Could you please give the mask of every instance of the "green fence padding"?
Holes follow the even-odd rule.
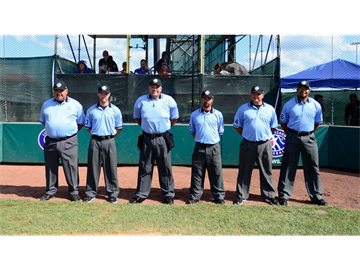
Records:
[[[328,165],[332,167],[343,168],[348,169],[352,169],[360,171],[360,127],[349,127],[329,126],[329,156]]]
[[[359,170],[359,149],[360,128],[355,127],[320,126],[315,134],[319,150],[319,162],[320,166],[328,166],[340,168]],[[0,162],[19,163],[44,163],[43,151],[39,145],[38,140],[40,134],[44,129],[42,125],[38,123],[25,123],[21,124],[13,123],[2,123],[0,126]],[[137,148],[137,141],[138,137],[142,132],[140,127],[136,124],[125,124],[122,131],[116,139],[117,155],[117,163],[123,165],[137,165],[139,158],[139,151]],[[177,124],[169,130],[174,136],[175,146],[172,152],[172,161],[173,165],[191,165],[191,159],[195,143],[187,124]],[[224,133],[221,139],[222,158],[224,166],[237,166],[239,161],[238,158],[242,138],[231,125],[226,123]],[[79,152],[79,164],[87,164],[87,155],[89,142],[91,138],[89,133],[83,127],[78,134]],[[281,165],[282,157],[274,157],[273,162],[274,167]],[[301,155],[299,161],[299,166],[302,166]],[[279,125],[277,129],[282,129]]]
[[[3,160],[3,125],[4,124],[0,123],[0,164]]]

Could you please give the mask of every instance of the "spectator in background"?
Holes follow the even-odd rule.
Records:
[[[161,75],[171,75],[172,73],[167,70],[168,65],[167,64],[166,62],[163,62],[161,68],[162,66],[161,70],[158,71],[158,74]]]
[[[127,68],[127,62],[126,61],[122,63],[122,70],[119,72],[122,74],[128,74],[126,70]],[[133,72],[131,71],[128,73],[133,74]]]
[[[109,56],[108,59],[109,59],[108,61],[109,63],[108,68],[108,72],[117,72],[119,71],[117,65],[115,61],[114,61],[112,56]]]
[[[327,108],[323,99],[323,96],[322,95],[316,94],[314,97],[314,98],[321,106],[323,117],[324,119],[324,114],[327,114],[328,112]],[[323,123],[323,124],[327,124],[324,120]]]
[[[349,97],[350,99],[350,103],[346,106],[345,111],[345,125],[356,126],[360,126],[360,119],[359,114],[360,108],[359,101],[356,94],[352,93]],[[350,119],[350,125],[349,122],[349,117]]]
[[[328,113],[328,111],[323,99],[323,96],[318,94],[317,93],[314,97],[315,100],[319,103],[320,103],[322,110],[323,115],[324,113]]]
[[[215,69],[215,75],[221,75],[221,73],[220,73],[222,70],[222,65],[219,63],[218,62],[215,66],[214,71]]]
[[[162,54],[162,58],[159,59],[155,65],[154,71],[155,72],[153,73],[158,72],[158,74],[160,74],[159,72],[162,71],[162,64],[168,60],[169,56],[168,52],[164,51]]]
[[[99,74],[106,74],[107,72],[114,71],[114,60],[113,62],[112,57],[109,57],[109,55],[108,51],[104,50],[103,53],[103,58],[99,60]],[[116,63],[115,64],[116,66]],[[117,66],[116,67],[117,69]]]
[[[88,68],[87,69],[86,62],[87,61],[82,60],[78,62],[79,69],[74,72],[75,73],[92,73],[92,70]]]
[[[135,68],[134,74],[152,74],[150,69],[146,64],[146,60],[144,59],[143,58],[140,62],[140,68],[136,69]]]

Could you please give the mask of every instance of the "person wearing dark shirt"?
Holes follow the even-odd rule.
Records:
[[[110,57],[108,51],[104,50],[106,51],[103,51],[103,58],[99,60],[99,72],[100,74],[104,74],[111,71],[118,71],[116,63],[113,62],[111,55]]]
[[[165,50],[162,54],[162,58],[159,59],[155,65],[154,71],[159,73],[161,70],[162,72],[162,64],[168,60],[169,56],[169,55]]]
[[[356,126],[360,126],[360,119],[359,115],[360,107],[359,101],[357,98],[356,94],[352,93],[354,94],[350,94],[349,99],[350,97],[350,103],[346,106],[345,111],[345,125]],[[349,118],[350,120],[350,125],[349,122]]]

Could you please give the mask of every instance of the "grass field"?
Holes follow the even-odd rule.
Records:
[[[269,206],[249,206],[203,204],[191,205],[137,205],[127,204],[93,203],[48,201],[44,202],[29,200],[0,200],[0,235],[29,235],[33,236],[52,235],[166,235],[170,236],[177,235],[220,235],[224,236],[231,235],[249,235],[253,236],[282,235],[290,236],[305,235],[335,235],[348,236],[360,235],[360,211],[344,209],[336,207],[298,206],[275,207]]]

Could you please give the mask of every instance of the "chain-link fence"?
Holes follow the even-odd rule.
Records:
[[[0,35],[0,122],[37,122],[41,104],[52,95],[51,85],[55,77],[63,76],[68,82],[70,97],[73,93],[83,105],[85,110],[96,101],[95,92],[98,84],[107,82],[112,85],[117,94],[113,96],[114,101],[125,113],[125,122],[132,122],[132,105],[128,101],[147,92],[147,84],[152,76],[120,75],[123,62],[127,62],[130,73],[140,67],[140,60],[144,58],[152,74],[156,73],[155,64],[162,56],[162,52],[167,51],[170,56],[165,60],[172,75],[161,75],[165,83],[163,92],[174,95],[178,103],[182,122],[187,122],[192,109],[199,107],[199,95],[203,89],[212,90],[215,94],[214,106],[224,113],[226,123],[232,123],[233,116],[240,105],[250,100],[250,88],[256,84],[266,89],[265,101],[276,107],[278,113],[285,102],[296,94],[295,89],[282,89],[278,91],[280,79],[321,64],[341,59],[357,64],[360,60],[357,52],[360,35],[329,35],[325,36],[317,35],[202,35],[167,35],[162,36],[140,35],[135,36],[65,35],[42,35],[38,36],[26,35],[17,36]],[[313,88],[310,97],[320,93],[323,97],[328,112],[323,114],[325,122],[331,124],[344,124],[344,108],[349,101],[349,93],[358,93],[358,88],[325,88]],[[111,74],[99,74],[99,62],[105,49],[116,63],[119,71]],[[86,61],[87,68],[91,69],[93,74],[74,74],[80,60]],[[222,65],[221,73],[217,76],[215,68],[218,64]]]
[[[359,100],[360,78],[360,61],[358,49],[358,45],[360,45],[360,35],[286,35],[281,38],[282,49],[281,58],[281,77],[283,82],[287,78],[295,77],[301,80],[309,80],[312,88],[310,94],[311,97],[321,96],[323,101],[323,112],[324,124],[345,125],[345,107],[350,103],[349,94],[356,94]],[[294,88],[282,89],[282,105],[291,98],[297,95]],[[300,76],[295,76],[298,72]]]

